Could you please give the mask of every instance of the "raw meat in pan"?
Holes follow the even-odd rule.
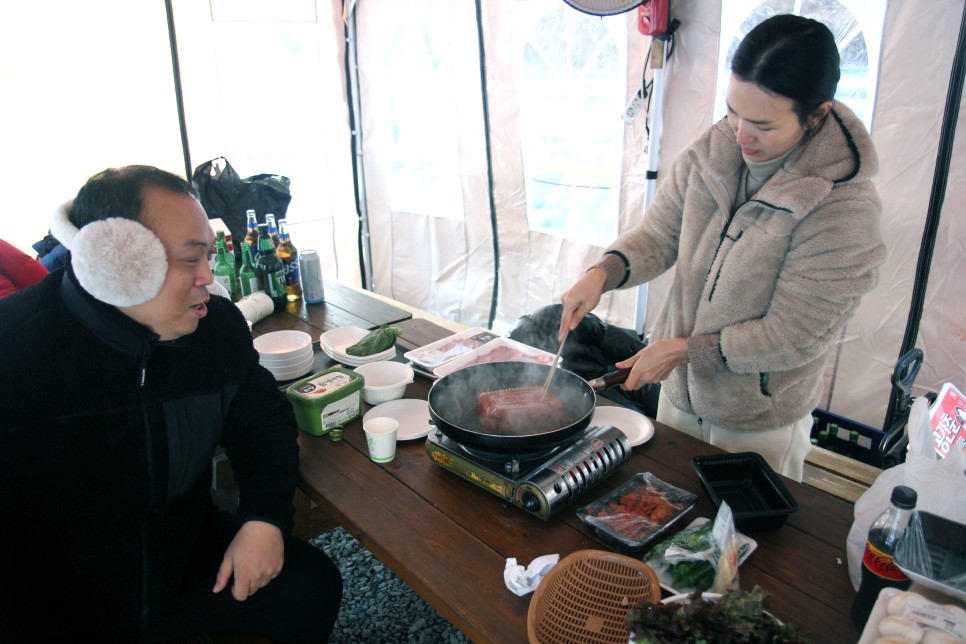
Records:
[[[496,434],[516,434],[522,432],[537,432],[543,429],[557,429],[574,421],[558,397],[551,390],[542,396],[542,387],[534,386],[501,389],[482,393],[477,396],[476,410],[480,418],[482,427],[488,432]]]

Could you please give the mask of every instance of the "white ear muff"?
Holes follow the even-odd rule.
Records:
[[[75,273],[82,286],[97,299],[116,306],[132,306],[145,303],[155,297],[163,285],[167,272],[167,257],[162,243],[152,231],[137,221],[121,218],[113,218],[89,223],[81,228],[74,239],[71,259]]]
[[[112,218],[91,222],[78,230],[67,218],[70,206],[69,201],[55,215],[51,228],[52,235],[71,251],[71,264],[82,287],[98,300],[116,306],[135,306],[153,299],[159,292],[165,280],[168,266],[166,252],[162,243],[152,231],[137,221],[123,218]]]

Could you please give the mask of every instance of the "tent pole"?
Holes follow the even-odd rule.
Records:
[[[185,168],[185,176],[187,180],[191,180],[193,172],[191,163],[182,89],[179,58],[173,14],[172,0],[165,0],[165,6],[169,39],[169,43],[174,81],[175,96]]]
[[[651,98],[651,102],[654,107],[648,140],[648,159],[645,186],[645,199],[644,208],[645,212],[652,202],[656,188],[657,171],[660,152],[660,141],[663,128],[663,113],[666,54],[666,41],[658,37],[653,37],[651,45],[651,55],[649,63],[653,71]],[[637,287],[637,292],[634,327],[635,331],[643,337],[648,295],[648,284],[644,283]]]
[[[942,125],[937,158],[924,231],[918,260],[910,310],[905,333],[899,353],[900,359],[915,346],[918,336],[932,256],[943,205],[951,160],[958,116],[966,70],[966,8],[961,17],[960,31],[954,56]],[[883,428],[887,430],[896,420],[904,392],[893,382],[888,408]]]
[[[353,168],[357,214],[359,225],[358,245],[362,288],[375,291],[372,262],[372,257],[362,145],[361,107],[359,86],[355,2],[351,2],[348,7],[344,6],[344,16],[346,23],[346,72],[348,109],[351,133]]]

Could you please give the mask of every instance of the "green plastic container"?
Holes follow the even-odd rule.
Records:
[[[318,436],[326,434],[334,428],[344,426],[360,416],[364,379],[353,371],[340,367],[335,367],[303,379],[289,386],[287,390],[287,395],[293,406],[299,428],[306,433]]]

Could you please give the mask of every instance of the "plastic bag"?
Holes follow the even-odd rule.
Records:
[[[698,518],[691,525],[653,547],[644,561],[654,569],[662,585],[676,594],[691,592],[695,590],[711,592],[717,573],[717,564],[723,548],[714,543],[713,529],[716,523],[704,518]],[[751,538],[734,531],[739,567],[757,545]],[[726,518],[723,512],[718,512],[719,533]],[[730,508],[726,514],[731,514]]]
[[[224,157],[218,157],[198,166],[192,176],[192,183],[199,192],[200,200],[209,218],[220,218],[230,230],[233,239],[236,256],[240,257],[241,241],[246,235],[246,211],[251,208],[256,212],[259,222],[263,222],[265,214],[273,213],[277,220],[284,218],[291,200],[290,179],[284,176],[272,174],[259,174],[242,179]]]
[[[882,472],[871,486],[857,501],[854,508],[854,520],[847,539],[847,555],[850,579],[857,590],[861,581],[861,563],[870,525],[888,505],[893,487],[903,484],[917,491],[918,496],[916,509],[929,512],[962,523],[966,523],[966,459],[962,450],[954,450],[943,460],[935,453],[927,398],[921,397],[916,399],[911,408],[908,421],[909,449],[905,462]]]

